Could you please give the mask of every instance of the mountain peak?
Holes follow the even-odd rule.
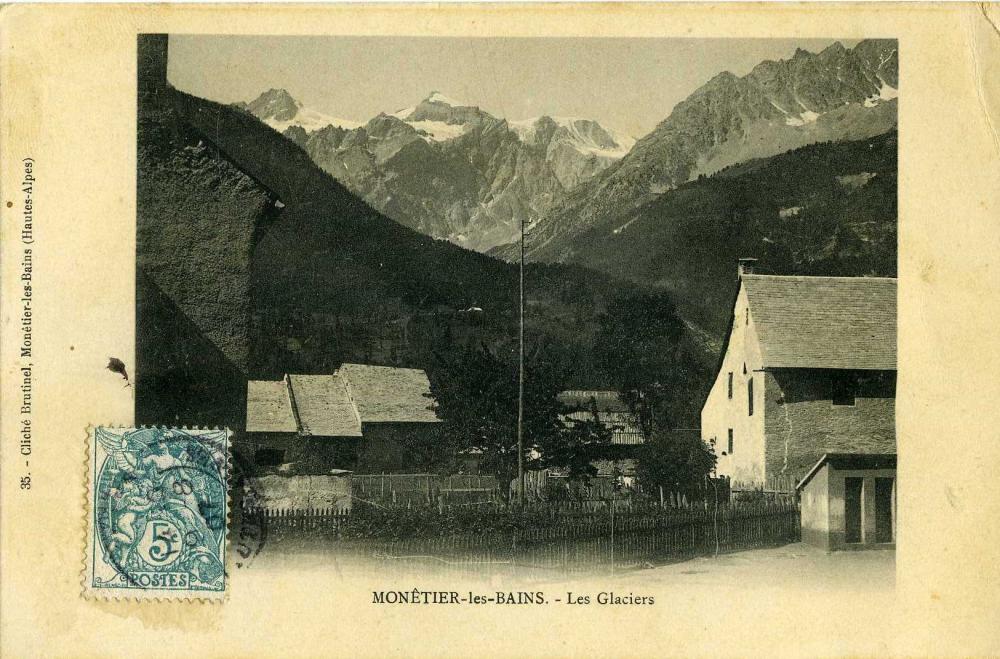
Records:
[[[716,86],[723,83],[728,84],[740,79],[740,78],[728,70],[724,70],[711,78],[705,86]]]
[[[306,107],[300,102],[291,96],[287,90],[279,88],[270,88],[245,106],[249,112],[279,132],[283,132],[292,125],[297,125],[310,132],[332,125],[347,129],[352,129],[361,126],[361,122],[329,116]]]
[[[295,117],[301,107],[301,103],[296,100],[284,89],[270,88],[248,104],[250,112],[262,119],[271,119],[277,121],[289,121]]]
[[[282,88],[271,88],[261,94],[251,103],[266,104],[285,104],[297,106],[301,105],[288,91]]]
[[[865,40],[850,49],[832,41],[819,55],[798,47],[790,59],[761,62],[741,78],[728,71],[717,74],[679,103],[655,129],[638,141],[629,153],[591,180],[586,187],[563,200],[544,217],[544,229],[534,231],[529,253],[534,258],[563,259],[573,240],[601,222],[619,221],[624,226],[632,209],[703,174],[711,175],[734,164],[760,158],[768,158],[795,148],[819,142],[869,139],[895,128],[898,87],[898,54],[894,40]]]
[[[446,96],[438,91],[433,90],[423,102],[429,103],[433,103],[455,107],[473,107],[473,106],[453,99]]]

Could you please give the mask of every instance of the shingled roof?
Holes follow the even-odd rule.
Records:
[[[338,372],[346,381],[349,394],[356,406],[362,422],[435,422],[439,421],[432,408],[429,380],[424,370],[354,364],[343,364]]]
[[[751,317],[756,327],[762,350],[764,367],[891,370],[896,370],[896,279],[867,277],[831,277],[743,275],[741,281],[747,295]]]
[[[283,379],[282,381],[248,381],[247,402],[247,429],[256,432],[296,432],[298,427],[290,405],[286,383]]]
[[[394,422],[399,423],[417,423],[440,422],[432,408],[432,401],[429,397],[429,382],[423,370],[346,364],[334,374],[320,375],[289,375],[280,381],[252,381],[248,383],[247,432],[286,432],[327,437],[362,437],[362,423]]]
[[[361,437],[361,423],[356,410],[349,397],[342,377],[337,374],[332,375],[289,375],[288,380],[291,385],[294,407],[299,419],[302,434],[338,437]]]

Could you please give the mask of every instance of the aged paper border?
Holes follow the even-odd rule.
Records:
[[[1000,24],[997,9],[976,5],[592,5],[304,6],[7,6],[0,12],[0,142],[4,202],[19,188],[21,157],[36,158],[36,402],[32,492],[18,489],[16,372],[15,331],[19,268],[18,207],[0,209],[3,257],[2,436],[0,653],[12,656],[124,656],[141,654],[229,656],[404,655],[430,656],[729,655],[964,655],[1000,653],[996,615],[1000,505],[994,467],[999,457],[1000,349],[996,340],[1000,242]],[[194,33],[740,37],[895,37],[900,43],[899,391],[897,413],[901,499],[895,601],[875,600],[819,583],[807,593],[734,588],[726,599],[689,590],[657,593],[661,605],[640,609],[382,608],[371,604],[372,587],[403,588],[425,585],[293,570],[233,574],[229,600],[222,607],[186,602],[101,602],[79,597],[79,516],[83,429],[96,422],[132,424],[132,390],[103,368],[111,354],[130,362],[134,347],[135,35],[140,32]]]

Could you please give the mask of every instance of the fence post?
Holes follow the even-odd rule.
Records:
[[[610,534],[610,546],[611,568],[611,575],[614,576],[615,570],[615,510],[614,501],[612,498],[610,509],[611,507],[610,516],[611,523]]]

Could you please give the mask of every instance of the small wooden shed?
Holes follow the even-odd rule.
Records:
[[[895,548],[896,516],[896,454],[830,453],[824,455],[797,485],[801,498],[802,541],[827,550],[887,548]]]

